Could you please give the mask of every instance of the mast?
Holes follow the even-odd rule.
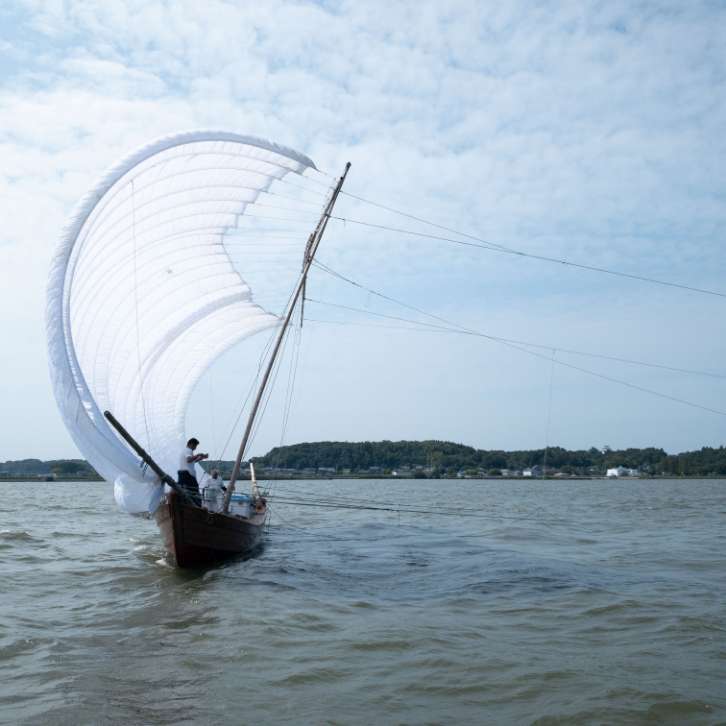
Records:
[[[330,198],[313,232],[308,240],[302,272],[295,289],[287,310],[283,323],[279,332],[249,416],[225,495],[223,509],[224,514],[228,512],[230,502],[253,427],[257,413],[274,366],[275,361],[293,314],[296,305],[305,287],[306,279],[330,217],[331,213],[351,165],[348,161],[332,193]]]

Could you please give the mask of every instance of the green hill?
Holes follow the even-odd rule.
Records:
[[[298,472],[309,476],[319,473],[327,476],[342,475],[371,476],[395,472],[418,476],[455,476],[460,472],[476,475],[520,472],[529,468],[546,465],[548,472],[584,476],[603,476],[608,468],[620,466],[636,469],[644,475],[691,476],[726,476],[726,447],[705,447],[700,450],[671,455],[659,448],[631,448],[620,450],[603,449],[569,450],[559,447],[517,451],[485,450],[450,442],[432,440],[426,441],[334,442],[309,442],[274,448],[264,456],[252,459],[262,476],[295,476]],[[86,461],[79,459],[43,461],[34,459],[0,462],[0,479],[51,478],[70,480],[100,480],[98,474]],[[218,466],[226,477],[231,471],[233,462],[225,461]],[[217,467],[217,462],[205,462],[205,468]]]
[[[705,447],[698,451],[669,456],[663,449],[655,448],[612,450],[607,447],[603,450],[595,448],[571,451],[560,447],[541,449],[513,451],[485,450],[450,442],[431,441],[330,442],[313,442],[273,448],[266,456],[253,458],[256,465],[266,468],[297,470],[327,468],[339,473],[348,471],[364,471],[376,468],[392,470],[401,468],[424,469],[431,474],[453,474],[462,470],[481,470],[486,471],[505,470],[516,471],[546,464],[548,470],[556,470],[564,473],[584,475],[603,475],[609,467],[623,466],[654,474],[701,476],[726,476],[726,449]]]

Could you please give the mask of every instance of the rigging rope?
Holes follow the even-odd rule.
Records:
[[[273,327],[259,359],[257,371],[255,377],[252,381],[242,403],[238,408],[238,413],[232,425],[228,436],[218,458],[218,464],[221,464],[222,458],[232,438],[246,407],[259,379],[262,369],[263,363],[268,351],[271,347],[277,331],[275,327]]]
[[[437,240],[470,247],[553,263],[589,271],[675,288],[712,296],[726,298],[726,293],[722,292],[625,272],[597,266],[578,263],[562,258],[556,258],[523,251],[501,245],[477,238],[477,242],[467,241],[415,231],[381,225],[354,219],[348,217],[330,216],[334,220],[365,226],[371,228]]]
[[[486,515],[480,514],[467,513],[462,511],[432,510],[394,507],[367,505],[339,504],[326,503],[319,500],[314,501],[290,499],[275,496],[273,501],[277,504],[285,504],[299,506],[340,509],[350,509],[370,511],[381,511],[397,513],[430,514],[439,514],[443,516],[453,516],[477,518],[486,518]]]
[[[720,415],[726,416],[726,411],[716,409],[666,394],[625,381],[562,361],[556,360],[557,365],[565,367],[636,390],[692,407]],[[349,306],[321,301],[308,297],[309,302],[350,310],[380,317],[394,319],[434,328],[439,327],[431,324],[417,322],[394,316],[387,315]],[[454,331],[486,338],[533,356],[549,361],[549,357],[535,351],[530,350],[509,342],[504,339],[497,338],[482,333],[462,331]]]
[[[327,192],[323,192],[313,189],[307,189],[304,185],[300,185],[290,181],[285,177],[283,177],[275,180],[310,194],[315,194],[323,197],[327,197]],[[301,174],[301,178],[314,184],[322,184],[319,180],[312,179]],[[328,188],[329,184],[325,184],[326,188]]]
[[[477,237],[437,223],[432,222],[423,218],[417,216],[364,198],[342,190],[340,193],[362,202],[408,218],[436,228],[474,240],[478,242],[483,242],[491,246],[503,249],[508,249],[503,246],[489,241],[483,240]]]
[[[261,426],[279,374],[290,337],[286,334],[282,342],[282,346],[278,356],[273,365],[272,373],[269,384],[264,394],[260,412],[256,419],[248,441],[246,449],[250,451]]]
[[[598,378],[665,399],[722,416],[726,416],[726,411],[724,411],[683,399],[603,374],[562,361],[556,360],[557,364]],[[361,287],[390,301],[415,310],[424,315],[443,322],[448,326],[465,333],[486,338],[532,356],[547,360],[548,357],[535,351],[524,348],[520,345],[505,339],[493,336],[458,325],[438,316],[414,307],[354,282],[356,287]],[[442,326],[435,325],[360,309],[349,306],[321,301],[308,297],[309,302],[331,306],[411,323],[429,327],[442,329]],[[341,278],[350,281],[337,273],[334,273]]]
[[[381,315],[381,317],[389,317],[393,319],[410,323],[410,325],[402,326],[365,323],[354,321],[330,320],[306,317],[306,321],[314,323],[347,326],[357,326],[378,329],[407,331],[419,333],[443,333],[467,335],[490,338],[548,350],[554,349],[550,346],[523,341],[519,341],[481,334],[471,333],[463,330],[435,326],[410,319]],[[681,368],[631,359],[570,349],[556,348],[558,352],[653,368],[672,372],[709,377],[717,379],[726,379],[726,375],[722,374],[699,370]],[[372,315],[380,315],[369,310],[358,308],[348,308],[355,311]],[[331,303],[318,301],[319,304],[332,305]]]
[[[328,503],[324,501],[314,501],[293,499],[276,496],[271,498],[273,505],[280,505],[314,507],[330,509],[345,509],[365,511],[380,511],[398,514],[419,514],[478,519],[485,519],[490,522],[494,520],[523,521],[533,521],[539,523],[560,524],[566,521],[564,517],[559,519],[555,518],[545,520],[537,516],[515,515],[507,515],[494,512],[484,512],[480,509],[474,510],[468,510],[464,508],[415,508],[403,506],[384,506]],[[478,533],[473,536],[486,536]]]
[[[295,331],[295,339],[293,353],[291,357],[290,369],[286,394],[286,401],[283,413],[283,419],[280,442],[281,447],[283,445],[291,411],[295,385],[300,355],[302,335],[302,324]]]
[[[350,307],[351,310],[377,316],[389,318],[419,326],[429,328],[434,331],[464,334],[487,338],[497,342],[505,342],[569,354],[596,358],[629,364],[655,368],[674,372],[722,379],[726,379],[726,374],[678,367],[615,356],[559,347],[516,339],[505,338],[466,328],[439,316],[403,302],[367,287],[333,270],[327,266],[315,260],[314,265],[335,277],[378,297],[444,323],[446,326],[437,326],[419,321],[393,316],[384,315],[363,309]],[[365,324],[351,322],[327,321],[309,319],[313,322],[322,322],[336,324]],[[394,329],[414,330],[408,327],[398,326]],[[336,306],[332,303],[316,301],[320,304]],[[388,327],[376,325],[371,327]]]
[[[259,359],[256,374],[250,386],[233,424],[232,425],[219,458],[220,462],[232,438],[247,405],[255,389],[260,378],[264,362],[271,349],[278,332],[277,326],[274,326],[262,351]],[[287,309],[294,295],[294,290],[289,293],[284,308]],[[277,315],[281,322],[281,316]]]

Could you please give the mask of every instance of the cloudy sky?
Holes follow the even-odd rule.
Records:
[[[221,128],[269,138],[307,153],[322,170],[335,175],[351,160],[347,191],[465,233],[529,252],[726,293],[723,227],[726,220],[726,5],[712,2],[387,2],[144,2],[59,0],[3,3],[0,9],[0,298],[5,336],[0,367],[0,397],[4,419],[0,459],[78,455],[57,413],[48,377],[44,325],[44,300],[48,263],[65,219],[81,196],[113,161],[158,136],[192,128]],[[725,299],[409,235],[334,221],[320,251],[320,261],[357,281],[411,305],[485,333],[551,346],[540,359],[482,338],[401,329],[397,322],[313,303],[302,335],[299,370],[285,441],[437,438],[490,448],[661,446],[672,452],[725,442],[726,417],[642,392],[558,364],[564,362],[710,408],[726,411],[726,379],[685,374],[563,353],[574,349],[726,375]],[[218,455],[259,352],[260,341],[249,341],[225,356],[200,384],[189,411],[188,426]],[[427,319],[318,272],[311,278],[310,296],[388,315]],[[339,215],[392,227],[441,232],[344,196]],[[284,390],[272,399],[253,454],[280,443]]]

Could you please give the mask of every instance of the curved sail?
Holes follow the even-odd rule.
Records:
[[[55,395],[66,425],[79,449],[106,480],[145,481],[137,459],[109,426],[101,412],[108,408],[151,451],[163,469],[175,473],[179,447],[184,438],[185,411],[192,389],[207,367],[226,349],[246,337],[278,323],[278,316],[262,304],[239,262],[233,259],[225,242],[256,203],[277,181],[316,167],[308,157],[262,139],[223,132],[197,131],[166,137],[144,147],[117,165],[81,202],[63,234],[50,269],[46,319],[50,368]]]

